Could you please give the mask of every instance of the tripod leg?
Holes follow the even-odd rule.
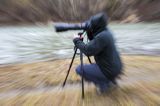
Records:
[[[66,77],[63,83],[63,87],[64,87],[66,82],[71,68],[76,54],[77,52],[77,48],[75,48],[75,51],[73,56],[68,70],[67,73]]]
[[[83,54],[80,50],[80,57],[81,65],[82,77],[81,76],[82,80],[81,78],[82,82],[82,99],[84,99],[84,80],[83,76],[84,78],[84,73],[83,60]]]
[[[91,60],[89,56],[87,56],[90,63],[91,64],[92,64]]]

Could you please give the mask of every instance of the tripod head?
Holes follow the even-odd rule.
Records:
[[[83,32],[79,32],[78,35],[82,41],[83,41],[83,40],[85,36],[82,35],[86,32],[84,30]]]

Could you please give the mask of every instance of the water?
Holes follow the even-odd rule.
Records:
[[[16,63],[23,62],[27,62],[45,60],[55,59],[66,58],[71,57],[73,53],[73,49],[72,36],[78,32],[76,31],[72,31],[60,33],[56,33],[54,30],[53,25],[39,25],[37,26],[1,26],[0,29],[1,38],[0,39],[0,65]],[[160,55],[160,23],[139,23],[137,24],[111,24],[109,25],[111,30],[114,35],[118,49],[121,53],[129,54],[133,54]]]

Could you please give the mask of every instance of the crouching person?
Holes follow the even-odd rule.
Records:
[[[89,33],[88,37],[90,41],[86,44],[81,40],[78,35],[74,37],[73,41],[76,47],[82,51],[86,56],[94,56],[95,62],[97,63],[90,64],[86,64],[82,67],[84,67],[84,79],[90,82],[92,82],[98,87],[100,92],[103,93],[107,91],[109,87],[110,83],[116,84],[115,78],[121,73],[122,69],[122,63],[118,52],[116,48],[114,40],[112,35],[107,27],[107,17],[104,13],[100,13],[96,15],[91,17],[89,20]],[[78,73],[81,77],[82,76],[82,72],[80,67],[79,65],[76,69],[77,75]]]

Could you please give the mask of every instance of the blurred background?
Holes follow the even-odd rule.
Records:
[[[36,105],[39,106],[52,106],[81,105],[80,90],[79,84],[80,80],[78,76],[74,72],[74,68],[79,64],[79,60],[77,59],[73,67],[67,88],[62,90],[60,84],[64,79],[69,63],[74,51],[73,50],[72,36],[80,31],[69,31],[61,33],[56,33],[54,29],[54,24],[58,22],[76,23],[83,22],[93,15],[100,12],[105,12],[109,17],[109,28],[114,35],[115,41],[122,58],[125,65],[125,74],[119,82],[121,86],[119,89],[104,97],[99,98],[96,94],[92,85],[86,85],[86,93],[88,99],[84,101],[84,105],[111,105],[109,104],[126,105],[160,105],[160,91],[159,93],[160,85],[159,81],[160,79],[160,56],[160,0],[0,0],[0,106],[19,106],[23,105],[32,106]],[[69,102],[75,96],[73,103]],[[143,91],[146,95],[139,93]],[[61,98],[58,100],[55,98],[57,97]],[[104,101],[108,99],[108,103]],[[40,102],[45,101],[47,102]]]
[[[150,21],[155,21],[159,20],[160,16],[159,5],[159,0],[144,0],[146,1],[138,0],[86,0],[44,0],[1,0],[0,7],[0,13],[1,17],[0,19],[0,23],[8,24],[15,23],[15,24],[22,23],[30,23],[32,24],[38,22],[44,22],[52,21],[56,22],[59,21],[74,22],[83,21],[87,19],[92,15],[93,15],[98,12],[103,11],[104,11],[110,16],[110,20],[113,21],[133,22]]]

